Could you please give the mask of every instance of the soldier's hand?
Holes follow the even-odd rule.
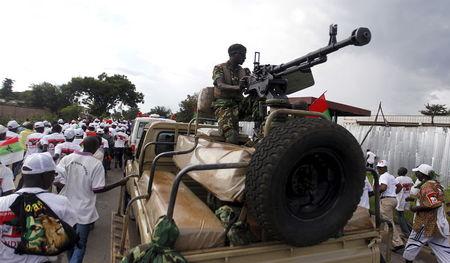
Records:
[[[244,77],[240,79],[239,86],[241,90],[245,90],[248,86],[249,85],[249,81],[248,77]]]

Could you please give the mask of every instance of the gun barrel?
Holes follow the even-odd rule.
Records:
[[[303,63],[310,61],[311,62],[316,59],[325,56],[330,53],[334,52],[346,46],[350,45],[361,46],[365,45],[369,43],[371,39],[371,31],[367,28],[361,27],[356,29],[352,32],[351,36],[343,40],[336,43],[319,49],[315,51],[311,52],[306,55],[296,59],[280,65],[274,67],[271,71],[274,75],[275,74],[282,72],[292,67],[298,66]],[[312,64],[312,66],[316,64]]]

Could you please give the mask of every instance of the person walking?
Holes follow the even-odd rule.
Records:
[[[57,161],[65,156],[77,151],[79,152],[83,150],[82,149],[80,145],[73,142],[75,138],[75,133],[73,129],[68,129],[64,131],[65,142],[56,145],[55,148],[54,160]]]
[[[87,136],[83,141],[83,151],[68,155],[61,159],[58,165],[58,174],[55,185],[59,188],[62,188],[60,194],[67,197],[71,203],[71,205],[79,216],[75,226],[76,231],[79,235],[80,239],[78,245],[75,249],[68,252],[68,257],[69,263],[77,263],[82,262],[86,251],[88,237],[92,226],[99,217],[96,207],[96,196],[94,190],[105,187],[105,172],[102,163],[93,156],[101,144],[96,136]]]
[[[366,154],[366,167],[373,168],[374,168],[375,158],[376,160],[376,155],[369,149],[367,149]]]
[[[51,193],[46,191],[52,184],[55,173],[55,165],[51,156],[47,153],[35,153],[28,156],[24,161],[22,169],[23,183],[23,188],[16,192],[7,196],[0,197],[0,262],[5,263],[21,263],[25,262],[30,263],[50,262],[50,258],[46,256],[42,256],[25,254],[15,254],[15,249],[21,240],[21,234],[19,230],[7,223],[19,218],[11,211],[10,207],[19,196],[20,194],[27,193],[35,194],[41,200],[62,220],[71,226],[75,224],[77,220],[77,216],[72,208],[72,205],[66,197]]]
[[[396,195],[400,192],[401,188],[401,184],[399,184],[393,175],[388,172],[388,164],[386,160],[382,160],[377,163],[377,170],[380,175],[379,180],[380,185],[379,187],[381,195],[380,200],[380,211],[382,216],[391,222],[394,227],[394,220],[393,222],[395,208],[397,207],[397,202]],[[393,239],[392,241],[393,251],[397,251],[405,247],[399,233],[395,227],[393,229]]]
[[[40,141],[44,135],[45,127],[43,122],[37,122],[35,123],[34,124],[34,128],[35,132],[28,135],[27,138],[25,142],[27,149],[26,147],[26,152],[25,157],[33,153],[37,153],[42,152],[41,148]]]
[[[450,251],[449,228],[449,224],[446,217],[444,205],[445,199],[444,189],[440,183],[435,179],[436,175],[431,166],[426,164],[422,164],[412,170],[420,182],[417,187],[419,191],[417,195],[418,199],[417,205],[410,208],[411,211],[415,213],[412,230],[407,242],[403,255],[406,263],[411,263],[418,254],[423,246],[428,245],[433,251],[439,263],[445,263],[450,262]]]
[[[124,149],[128,142],[129,136],[125,133],[125,129],[121,127],[115,135],[114,137],[115,141],[114,149],[115,155],[115,168],[119,167],[122,168],[123,164],[123,157]]]
[[[408,170],[404,167],[398,168],[396,180],[402,187],[401,191],[397,195],[397,204],[396,208],[397,220],[400,227],[403,233],[407,236],[409,236],[411,230],[411,226],[406,219],[404,215],[404,211],[409,209],[409,204],[406,200],[410,195],[410,191],[414,184],[411,178],[407,176]]]

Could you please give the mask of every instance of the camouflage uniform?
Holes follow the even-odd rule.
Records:
[[[214,96],[215,94],[215,100],[212,105],[215,111],[215,115],[218,121],[219,129],[220,134],[225,137],[226,141],[232,143],[237,143],[238,139],[239,131],[238,123],[240,115],[245,112],[245,108],[249,108],[243,106],[248,105],[247,98],[244,98],[241,90],[221,90],[217,85],[217,80],[222,79],[225,84],[229,85],[238,86],[241,78],[249,75],[250,71],[239,66],[233,69],[229,61],[215,66],[213,72],[213,79],[215,87]]]

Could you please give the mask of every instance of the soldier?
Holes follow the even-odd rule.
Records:
[[[225,137],[225,141],[229,143],[238,144],[239,127],[238,124],[239,119],[240,105],[244,99],[242,93],[242,89],[248,85],[248,77],[250,73],[249,69],[241,67],[246,58],[246,48],[240,44],[233,44],[228,48],[229,59],[227,62],[215,66],[213,71],[214,91],[215,100],[213,103],[213,107],[215,111],[215,115],[218,121],[219,129],[220,134]]]

